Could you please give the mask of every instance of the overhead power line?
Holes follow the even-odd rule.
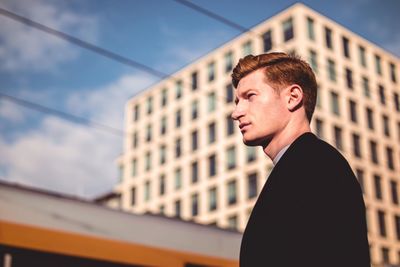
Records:
[[[106,131],[109,133],[119,136],[123,136],[125,133],[124,131],[116,128],[111,127],[107,125],[96,122],[83,117],[81,117],[68,113],[51,108],[46,107],[39,104],[28,101],[12,96],[0,92],[0,98],[2,98],[22,106],[39,111],[45,113],[54,115],[62,118],[72,122],[99,129],[99,130]]]
[[[0,7],[0,14],[14,20],[42,31],[57,37],[81,47],[113,60],[132,67],[140,69],[153,75],[159,77],[163,79],[171,76],[146,65],[131,59],[123,56],[111,51],[90,43],[65,33],[54,29],[29,19],[14,13]]]
[[[252,31],[250,29],[243,26],[234,22],[234,21],[228,19],[220,15],[202,7],[191,2],[186,0],[173,0],[178,3],[186,6],[209,17],[221,22],[229,26],[242,32],[243,33],[250,31]]]

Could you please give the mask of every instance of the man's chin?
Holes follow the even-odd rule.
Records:
[[[247,139],[243,138],[243,143],[248,146],[260,146],[261,144],[260,145],[259,140],[253,139]]]
[[[245,138],[243,135],[243,143],[248,146],[260,146],[264,147],[268,145],[269,144],[271,140],[266,140],[265,138],[261,138],[257,139]]]

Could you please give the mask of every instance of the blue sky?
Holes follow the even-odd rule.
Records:
[[[240,32],[171,0],[90,1],[0,0],[0,7],[82,39],[166,73],[172,73],[213,49],[237,36]],[[103,57],[0,15],[0,92],[21,98],[122,129],[124,106],[129,97],[158,80],[158,78]],[[45,189],[89,198],[110,190],[117,179],[116,157],[122,152],[122,138],[99,130],[90,128],[19,106],[0,98],[0,179]],[[400,56],[400,33],[397,28],[399,24],[400,1],[394,0],[317,1],[302,1],[310,7],[396,55]],[[265,1],[191,0],[195,3],[246,27],[251,27],[292,5],[295,1]]]

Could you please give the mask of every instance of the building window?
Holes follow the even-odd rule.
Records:
[[[390,181],[391,190],[392,202],[392,203],[397,205],[398,204],[399,204],[398,192],[397,183],[398,182],[391,180],[393,181]]]
[[[367,120],[368,128],[372,130],[374,129],[374,122],[373,113],[372,109],[368,108],[366,108]]]
[[[160,130],[160,134],[162,135],[166,134],[167,128],[167,120],[166,116],[163,116],[161,119]]]
[[[191,141],[192,141],[191,143],[192,151],[196,151],[198,148],[198,132],[199,131],[195,130],[193,132],[192,130],[191,137]]]
[[[246,41],[248,42],[244,43],[242,48],[243,52],[243,57],[248,56],[246,55],[252,54],[252,45],[251,41]]]
[[[215,62],[210,62],[212,63],[209,63],[207,68],[208,70],[208,81],[210,82],[214,80],[215,78]]]
[[[248,190],[247,195],[248,199],[251,199],[257,196],[258,185],[257,178],[257,173],[249,173],[247,177],[247,184]]]
[[[246,161],[249,163],[255,161],[257,157],[257,154],[256,147],[252,146],[247,146],[246,149]]]
[[[396,71],[396,65],[395,65],[392,63],[390,63],[390,73],[392,82],[396,83],[397,82]]]
[[[176,111],[175,121],[175,125],[177,129],[178,128],[181,126],[182,120],[182,110],[180,109]]]
[[[192,162],[191,167],[191,181],[192,183],[196,183],[198,181],[199,177],[199,173],[198,162],[196,161],[194,162]]]
[[[389,120],[388,116],[384,115],[382,115],[383,127],[383,131],[385,135],[385,136],[390,137],[390,133]]]
[[[208,101],[208,112],[213,112],[216,108],[216,97],[215,92],[211,92],[210,94],[209,92],[207,99],[208,99],[207,103]]]
[[[323,139],[324,134],[323,127],[324,129],[323,125],[323,121],[319,119],[317,119],[315,120],[316,124],[315,123],[316,127],[316,134],[319,138]]]
[[[400,101],[399,94],[398,94],[394,92],[393,94],[393,98],[395,109],[398,112],[400,112]]]
[[[345,70],[346,74],[346,82],[347,86],[349,89],[353,89],[353,78],[352,71],[350,69],[346,68]]]
[[[389,254],[390,256],[389,249],[385,247],[383,247],[381,248],[382,256],[382,262],[386,264],[385,265],[390,263],[390,259]]]
[[[371,94],[370,93],[369,81],[368,78],[364,77],[362,78],[363,82],[363,90],[364,96],[367,96],[365,97],[370,98]]]
[[[194,120],[198,117],[198,109],[199,103],[198,105],[198,100],[194,100],[192,103],[191,108],[191,119]]]
[[[144,201],[147,202],[150,200],[151,196],[151,185],[150,181],[146,181],[145,183],[144,194]]]
[[[333,49],[332,38],[332,30],[330,28],[326,27],[325,28],[325,39],[326,47],[330,49]]]
[[[225,73],[230,73],[233,68],[233,54],[230,50],[227,54],[226,52],[224,59],[225,57]]]
[[[364,171],[360,169],[356,169],[356,173],[357,179],[360,185],[361,189],[363,193],[364,194],[365,194],[364,179]]]
[[[350,117],[350,120],[355,123],[357,123],[358,119],[357,112],[357,106],[356,102],[355,102],[351,100],[349,100]]]
[[[308,17],[307,18],[307,24],[308,34],[308,38],[311,40],[315,40],[314,22],[314,20],[312,18]]]
[[[387,166],[390,170],[394,170],[395,169],[394,165],[393,154],[393,149],[389,147],[386,147],[386,150]]]
[[[181,145],[182,147],[182,142],[181,138],[177,138],[175,141],[175,157],[178,158],[181,156],[182,150]]]
[[[346,58],[350,58],[349,43],[349,39],[345,37],[342,37],[343,51],[343,53]]]
[[[360,140],[360,136],[356,134],[352,134],[353,144],[353,152],[354,156],[359,157],[357,158],[361,158],[362,157],[361,152]]]
[[[160,214],[164,215],[165,213],[165,205],[160,205],[159,210]]]
[[[181,188],[182,186],[182,172],[181,168],[177,168],[175,171],[175,188],[176,190]]]
[[[132,140],[132,144],[133,148],[137,148],[138,144],[138,132],[134,132]]]
[[[229,136],[234,134],[234,128],[235,130],[234,123],[233,119],[232,119],[230,114],[226,116],[226,122],[227,136]]]
[[[397,122],[397,127],[398,137],[399,142],[400,140],[400,122]]]
[[[378,218],[379,232],[380,236],[385,237],[386,237],[386,230],[385,215],[384,211],[378,210]]]
[[[191,85],[192,91],[193,91],[197,90],[198,86],[198,72],[194,71],[196,72],[192,72],[191,77]]]
[[[400,216],[396,215],[395,216],[395,222],[396,232],[397,240],[400,240]]]
[[[382,200],[382,192],[381,181],[381,177],[378,175],[374,175],[374,181],[375,191],[375,195],[376,199],[381,200]]]
[[[166,88],[165,87],[162,91],[161,96],[161,106],[163,107],[167,105],[168,101],[168,92]]]
[[[236,230],[237,228],[238,221],[237,216],[238,215],[233,215],[229,217],[228,220],[228,228],[232,230]]]
[[[318,109],[320,109],[322,105],[321,106],[321,102],[322,102],[320,93],[321,91],[320,87],[317,85],[317,92],[316,107]]]
[[[132,188],[131,189],[131,206],[135,206],[136,202],[136,188],[134,187]]]
[[[211,177],[215,176],[217,172],[216,165],[216,156],[217,155],[213,154],[208,157],[209,176],[210,177]]]
[[[215,187],[209,189],[209,211],[213,211],[217,209],[217,188]]]
[[[140,108],[139,104],[136,104],[134,107],[134,121],[138,121],[140,118]]]
[[[225,88],[226,88],[226,103],[230,103],[234,101],[234,98],[233,87],[231,83],[227,84]]]
[[[291,17],[283,22],[283,26],[284,40],[285,42],[290,40],[294,38],[293,20]]]
[[[161,176],[160,174],[159,181],[159,192],[160,196],[164,195],[166,191],[166,179],[164,174],[162,174]]]
[[[180,80],[176,81],[175,87],[176,89],[176,99],[180,99],[182,97],[183,91],[183,84],[181,80]]]
[[[385,105],[386,103],[385,90],[383,86],[382,85],[378,85],[379,91],[380,100],[381,104]]]
[[[228,182],[227,186],[228,196],[228,205],[236,204],[237,200],[237,185],[236,180],[231,180],[233,181]]]
[[[165,145],[161,145],[160,148],[160,165],[161,165],[165,164],[166,160],[166,147]]]
[[[236,153],[235,146],[232,146],[228,148],[226,152],[227,165],[227,169],[230,170],[235,168],[236,166]]]
[[[151,96],[147,98],[147,114],[151,114],[153,109],[153,97]]]
[[[318,72],[318,69],[317,56],[316,52],[312,50],[309,50],[309,59],[312,70],[316,73]]]
[[[376,164],[380,163],[378,161],[377,147],[377,143],[374,141],[370,141],[370,147],[371,161]]]
[[[135,177],[137,174],[137,160],[135,157],[132,161],[132,173],[131,171],[132,177]]]
[[[366,61],[366,59],[365,48],[361,46],[359,46],[359,57],[361,66],[365,67],[367,66]]]
[[[267,52],[271,50],[273,45],[272,42],[272,32],[273,31],[269,30],[262,35],[263,41],[264,52]]]
[[[334,82],[336,81],[336,75],[335,62],[333,60],[329,59],[328,60],[328,67],[329,79]]]
[[[175,216],[179,218],[181,217],[181,202],[180,200],[176,200],[174,204],[175,208]]]
[[[119,181],[122,181],[124,177],[124,165],[120,165],[119,168],[119,174],[118,172]]]
[[[380,75],[382,74],[381,60],[380,56],[376,55],[375,56],[375,65],[376,73]]]
[[[150,142],[152,139],[152,125],[150,124],[148,124],[146,128],[146,142]]]
[[[193,217],[198,215],[198,205],[199,201],[198,199],[199,197],[197,193],[191,196],[191,207],[192,213],[191,213]]]
[[[208,125],[208,138],[209,144],[214,143],[216,140],[216,124],[217,123],[213,122]]]
[[[335,141],[335,145],[337,149],[342,150],[343,148],[342,130],[342,129],[336,126],[334,128],[334,135]]]
[[[152,155],[150,151],[148,151],[147,153],[146,151],[145,158],[145,170],[148,171],[151,169],[151,164],[152,158],[151,154]]]
[[[338,94],[334,92],[331,92],[331,109],[332,113],[338,116],[340,116],[339,98]]]

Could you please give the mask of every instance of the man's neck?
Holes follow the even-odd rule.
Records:
[[[298,137],[307,132],[311,132],[311,130],[310,126],[308,122],[304,122],[299,125],[294,125],[290,123],[288,123],[284,129],[273,137],[269,144],[265,147],[264,148],[264,153],[272,160],[274,160],[277,155],[281,149],[282,149],[286,146],[289,145],[298,138]]]

